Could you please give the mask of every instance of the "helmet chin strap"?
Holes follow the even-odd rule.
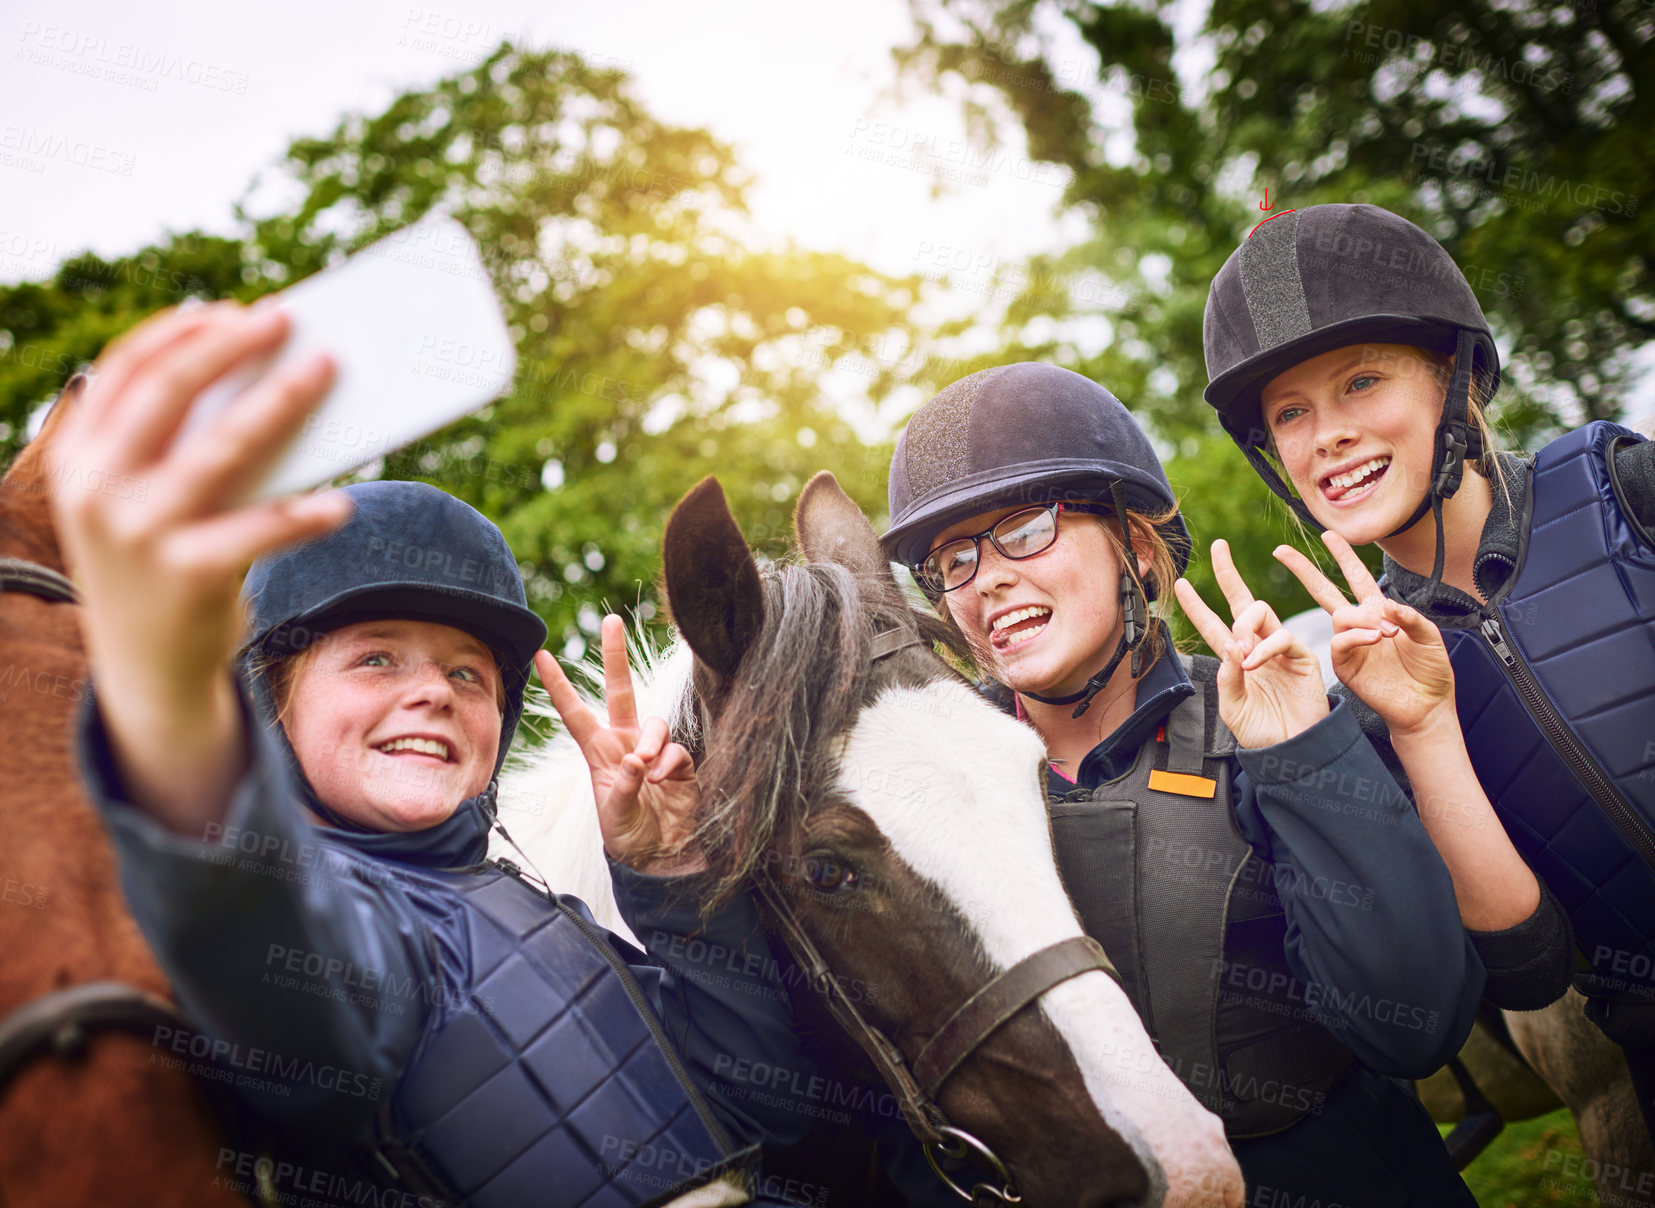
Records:
[[[1134,680],[1142,674],[1144,658],[1147,652],[1144,642],[1149,631],[1147,598],[1136,568],[1136,561],[1122,485],[1117,481],[1111,485],[1111,495],[1121,530],[1125,564],[1119,578],[1119,591],[1124,632],[1112,656],[1103,668],[1089,679],[1084,687],[1077,692],[1059,697],[1048,697],[1027,690],[1019,694],[1045,704],[1060,705],[1077,704],[1071,718],[1078,719],[1088,710],[1095,695],[1106,686],[1122,660],[1131,653],[1130,674]]]
[[[1389,540],[1410,530],[1430,511],[1435,527],[1435,545],[1433,565],[1424,606],[1429,612],[1439,595],[1445,563],[1445,531],[1442,516],[1444,502],[1455,495],[1462,484],[1465,460],[1483,455],[1481,433],[1468,421],[1469,399],[1477,347],[1476,338],[1472,332],[1461,328],[1457,337],[1453,374],[1445,397],[1442,416],[1435,434],[1435,444],[1438,455],[1432,480],[1424,496],[1408,520],[1386,536]]]
[[[1480,457],[1484,451],[1480,431],[1468,421],[1468,406],[1477,353],[1482,344],[1475,332],[1462,328],[1457,331],[1453,373],[1444,401],[1442,416],[1433,441],[1437,455],[1432,482],[1411,516],[1384,539],[1389,539],[1408,531],[1430,511],[1437,526],[1434,562],[1425,608],[1430,609],[1439,593],[1445,561],[1445,536],[1442,521],[1442,503],[1453,496],[1461,486],[1465,459]],[[1245,437],[1225,425],[1265,485],[1303,522],[1319,531],[1326,527],[1291,490],[1250,433]]]

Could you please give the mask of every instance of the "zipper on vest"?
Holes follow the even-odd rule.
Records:
[[[693,1082],[647,1001],[630,968],[612,948],[603,934],[577,912],[565,906],[549,888],[543,888],[528,879],[517,865],[506,859],[497,859],[495,863],[504,873],[537,893],[542,894],[561,915],[573,924],[614,969],[626,993],[651,1034],[707,1131],[725,1152],[727,1168],[733,1168],[733,1161],[742,1154],[713,1115],[700,1090]]]
[[[1580,783],[1646,862],[1655,868],[1655,838],[1604,771],[1568,728],[1540,687],[1531,670],[1512,648],[1497,614],[1491,614],[1480,622],[1479,631],[1496,655],[1531,716]]]

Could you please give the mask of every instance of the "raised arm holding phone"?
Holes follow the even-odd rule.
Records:
[[[726,1174],[751,1161],[757,1141],[786,1141],[798,1123],[720,1099],[711,1066],[733,1052],[809,1065],[793,1051],[786,997],[765,982],[714,989],[670,978],[627,943],[599,929],[578,899],[557,897],[486,858],[496,777],[520,717],[526,680],[546,627],[527,607],[517,563],[496,527],[468,506],[423,483],[368,482],[316,497],[237,503],[327,393],[333,370],[326,356],[307,357],[266,374],[202,426],[183,422],[194,400],[213,382],[272,353],[289,329],[282,311],[219,305],[153,318],[109,349],[53,444],[53,458],[144,482],[142,502],[66,487],[54,502],[64,550],[83,591],[85,636],[97,691],[79,732],[84,780],[112,835],[131,907],[191,1018],[232,1053],[279,1055],[278,1069],[335,1071],[335,1078],[260,1076],[240,1095],[258,1118],[275,1125],[289,1163],[476,1206],[584,1203],[600,1189],[632,1205],[661,1195],[663,1154],[681,1191],[704,1183],[702,1204],[745,1202]],[[697,868],[678,813],[695,808],[694,769],[660,724],[627,713],[630,690],[614,618],[605,627],[612,721],[581,712],[548,654],[542,667],[591,764],[614,877],[646,880]],[[706,934],[736,953],[764,942],[750,903],[742,898],[707,922]],[[454,553],[414,565],[385,556],[392,542]],[[457,565],[481,566],[481,576],[450,582]]]

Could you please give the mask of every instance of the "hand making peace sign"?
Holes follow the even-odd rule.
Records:
[[[1394,737],[1417,731],[1443,708],[1453,709],[1455,677],[1437,626],[1411,607],[1386,597],[1346,540],[1329,530],[1321,535],[1357,599],[1354,604],[1300,551],[1284,544],[1274,551],[1275,557],[1294,573],[1316,602],[1331,615],[1334,627],[1331,657],[1338,678],[1386,722]]]
[[[1234,624],[1228,626],[1206,605],[1189,581],[1179,578],[1174,588],[1181,607],[1222,663],[1218,676],[1220,715],[1241,746],[1255,748],[1273,745],[1301,733],[1329,712],[1319,662],[1297,635],[1283,626],[1267,603],[1255,599],[1236,569],[1225,541],[1216,539],[1211,546],[1214,574],[1231,610]]]
[[[666,721],[654,716],[639,724],[622,619],[611,613],[601,623],[601,643],[608,725],[582,700],[549,650],[535,655],[535,667],[555,709],[589,765],[606,852],[616,860],[655,875],[681,875],[705,870],[707,864],[694,838],[701,797],[692,758],[682,745],[670,741]]]

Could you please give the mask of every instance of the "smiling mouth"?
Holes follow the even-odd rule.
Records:
[[[1320,487],[1325,499],[1330,501],[1353,500],[1369,491],[1385,476],[1392,459],[1388,456],[1379,456],[1342,473],[1328,476],[1321,481]]]
[[[1022,644],[1041,632],[1051,619],[1053,609],[1043,606],[1029,606],[1005,614],[995,619],[991,626],[991,642],[997,650],[1003,651]]]
[[[451,750],[447,744],[439,740],[409,737],[396,739],[378,746],[373,749],[388,755],[402,755],[411,754],[437,758],[444,762],[453,762]]]

